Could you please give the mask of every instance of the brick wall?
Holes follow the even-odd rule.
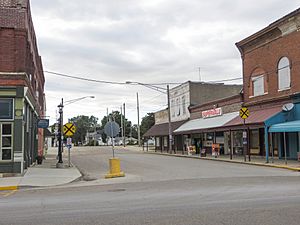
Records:
[[[222,112],[223,114],[227,113],[236,112],[241,108],[242,102],[242,95],[235,95],[230,97],[217,100],[206,103],[201,105],[190,107],[190,112],[191,114],[190,119],[197,119],[202,117],[202,111],[211,110],[209,109],[218,108],[222,108]]]
[[[34,97],[35,96],[40,106],[44,106],[44,86],[45,80],[43,72],[42,62],[38,52],[36,37],[31,16],[30,6],[28,0],[0,0],[0,72],[25,72],[28,76],[30,78],[29,89]],[[0,79],[0,85],[7,85],[7,81]],[[39,107],[42,115],[44,111],[43,107]],[[12,86],[15,81],[15,79],[9,82]],[[37,98],[36,92],[39,93]]]
[[[274,101],[282,101],[282,103],[286,102],[290,95],[295,93],[300,92],[300,34],[299,29],[300,13],[298,9],[295,12],[284,18],[270,25],[266,28],[249,37],[237,44],[241,52],[243,61],[244,95],[245,105],[249,106],[261,104],[268,104]],[[291,80],[291,88],[287,90],[279,91],[278,84],[278,74],[277,70],[279,61],[282,57],[286,57],[290,60]],[[264,85],[266,94],[253,97],[252,77],[257,74],[263,74],[265,81]]]

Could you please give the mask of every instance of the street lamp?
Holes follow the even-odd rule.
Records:
[[[63,150],[63,143],[62,145],[63,137],[63,112],[64,102],[62,97],[61,102],[58,106],[59,110],[59,114],[58,137],[58,161],[56,165],[57,168],[62,168],[63,166],[62,154]],[[65,100],[65,105],[68,105],[84,99],[87,98],[95,98],[95,96],[84,96],[84,97],[73,99],[66,101]]]
[[[173,139],[172,134],[171,117],[170,99],[169,86],[168,84],[167,87],[168,88],[164,88],[150,84],[142,83],[138,82],[126,81],[126,84],[141,85],[164,94],[167,94],[168,110],[168,127],[169,145],[169,151],[171,154],[172,150],[172,141]],[[139,128],[139,123],[138,126]]]

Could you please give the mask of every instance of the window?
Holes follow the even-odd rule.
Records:
[[[253,96],[257,96],[265,94],[264,93],[264,76],[257,76],[259,77],[254,77],[252,78],[253,88]]]
[[[284,58],[281,58],[278,64],[278,90],[284,90],[290,88],[291,81],[290,76],[290,63],[288,58],[286,57],[282,57]]]
[[[180,116],[180,112],[181,104],[180,106],[181,102],[180,104],[180,98],[177,98],[176,101],[176,115],[179,116]]]
[[[12,123],[3,123],[1,124],[0,125],[0,131],[1,129],[0,138],[0,160],[12,160],[12,143],[13,145],[12,137],[13,133],[12,128]]]
[[[0,119],[13,119],[13,99],[0,99]]]
[[[173,103],[175,103],[174,99],[172,100],[171,101],[171,105],[172,117],[175,117],[175,104]]]
[[[184,116],[186,113],[186,109],[185,96],[182,96],[182,110],[183,108],[182,112]]]

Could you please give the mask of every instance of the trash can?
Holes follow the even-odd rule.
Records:
[[[202,149],[201,149],[200,153],[201,157],[206,157],[206,149],[204,148]]]
[[[38,164],[42,164],[43,158],[43,156],[38,156],[36,157],[37,163]]]

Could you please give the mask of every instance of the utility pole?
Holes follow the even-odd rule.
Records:
[[[172,137],[172,133],[171,118],[171,113],[170,102],[170,98],[169,85],[167,85],[167,90],[168,106],[168,127],[169,143],[169,153],[173,152],[172,151],[172,141],[173,143]]]
[[[123,128],[124,130],[123,135],[124,133],[123,140],[123,145],[125,148],[126,144],[125,146],[126,136],[126,124],[125,109],[125,103],[123,103],[124,116],[124,120],[123,123],[124,121]]]
[[[121,105],[120,109],[121,117],[121,137],[123,142],[123,135],[124,137],[123,130],[123,115],[122,110],[123,112],[122,107]]]
[[[138,125],[137,129],[138,127],[137,133],[138,131],[138,145],[140,148],[141,144],[140,129],[140,122],[139,107],[139,96],[137,91],[137,115]]]
[[[201,76],[200,71],[201,73],[201,67],[198,67],[199,71],[199,80],[201,83]]]

